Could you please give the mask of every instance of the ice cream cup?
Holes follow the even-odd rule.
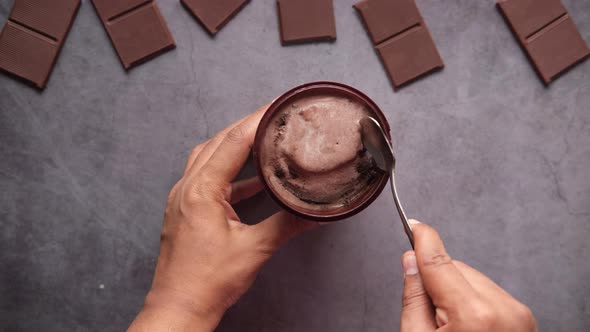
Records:
[[[372,179],[342,205],[325,208],[309,208],[296,203],[292,195],[286,195],[284,189],[277,187],[276,181],[273,182],[262,157],[264,153],[267,131],[275,130],[274,123],[276,114],[283,111],[289,104],[310,96],[333,96],[342,97],[361,105],[367,113],[378,121],[390,139],[390,128],[386,118],[383,113],[375,103],[363,93],[352,87],[337,82],[314,82],[299,86],[283,94],[274,101],[263,116],[258,127],[253,147],[253,156],[258,174],[268,193],[276,203],[289,212],[305,219],[323,222],[327,222],[341,220],[357,214],[367,207],[377,198],[384,188],[390,176],[387,172],[372,173]]]

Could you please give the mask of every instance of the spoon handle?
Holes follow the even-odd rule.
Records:
[[[398,194],[397,193],[393,168],[390,174],[390,180],[391,188],[395,204],[401,219],[404,229],[407,236],[413,249],[414,249],[414,239],[412,230],[410,225],[409,225],[407,217],[399,200]]]

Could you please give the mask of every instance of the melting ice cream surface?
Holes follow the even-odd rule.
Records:
[[[276,112],[267,129],[262,142],[261,155],[264,176],[275,192],[284,200],[295,206],[313,210],[322,210],[340,207],[347,204],[356,198],[379,176],[381,171],[377,168],[372,158],[366,153],[362,143],[359,121],[362,117],[370,115],[366,108],[360,103],[339,95],[313,95],[299,98],[285,104]]]

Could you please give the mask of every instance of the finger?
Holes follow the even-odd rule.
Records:
[[[193,149],[190,154],[185,165],[183,173],[185,175],[187,174],[191,166],[192,166],[199,155],[205,147],[210,141],[211,140],[208,140],[198,145],[194,148]]]
[[[199,145],[202,147],[194,154],[192,152],[185,168],[185,175],[193,174],[197,173],[204,164],[205,164],[227,134],[231,130],[246,120],[252,114],[249,114],[221,131],[215,135],[210,139],[204,143]]]
[[[240,170],[247,159],[254,141],[255,135],[259,122],[267,108],[266,106],[261,108],[247,118],[241,123],[228,131],[217,148],[206,163],[202,167],[202,171],[216,180],[224,182],[231,182]]]
[[[422,332],[435,331],[436,327],[436,323],[434,317],[434,310],[430,299],[427,294],[422,282],[418,269],[414,251],[408,251],[402,257],[402,264],[404,271],[404,284],[402,301],[401,327],[400,332]]]
[[[434,229],[427,225],[412,220],[412,230],[414,234],[416,256],[419,270],[425,287],[433,302],[436,307],[441,309],[454,311],[470,303],[469,301],[475,299],[476,293],[461,273],[454,265],[451,258],[447,253],[443,243],[438,234]]]
[[[271,255],[284,244],[294,237],[305,232],[313,229],[319,227],[319,226],[316,222],[304,220],[288,213],[285,211],[281,211],[259,223],[251,226],[251,230],[254,234],[252,237],[261,252]]]
[[[483,296],[489,299],[495,299],[499,295],[509,298],[513,298],[508,293],[493,281],[483,274],[477,270],[462,262],[454,260],[453,263],[456,266],[473,288]]]
[[[459,261],[453,261],[454,265],[458,268],[475,290],[485,299],[490,303],[496,303],[496,308],[503,317],[519,317],[523,320],[529,320],[529,325],[535,327],[536,323],[533,315],[529,308],[514,298],[507,292],[484,274],[464,263]]]
[[[241,201],[249,198],[255,195],[263,189],[263,185],[258,177],[253,177],[251,178],[231,183],[228,187],[226,191],[226,201],[230,202],[230,204],[235,204]]]

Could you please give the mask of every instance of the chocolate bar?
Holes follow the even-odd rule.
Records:
[[[357,10],[394,87],[398,88],[415,80],[433,71],[442,69],[444,65],[430,33],[416,5],[414,0],[363,0],[352,6]]]
[[[9,74],[41,89],[45,88],[60,51],[64,43],[80,5],[80,0],[57,0],[47,1],[15,0],[8,21],[0,34],[0,69]]]
[[[277,7],[280,23],[280,31],[281,41],[283,45],[316,41],[331,41],[336,39],[336,27],[332,0],[277,0]]]
[[[246,5],[251,0],[180,0],[185,9],[212,35],[214,35]]]
[[[175,42],[157,5],[154,1],[147,0],[91,0],[125,69],[129,69],[174,48]]]
[[[566,71],[590,56],[590,50],[580,34],[570,16],[560,0],[501,0],[496,3],[498,8],[526,53],[534,68],[545,84],[549,84]]]

